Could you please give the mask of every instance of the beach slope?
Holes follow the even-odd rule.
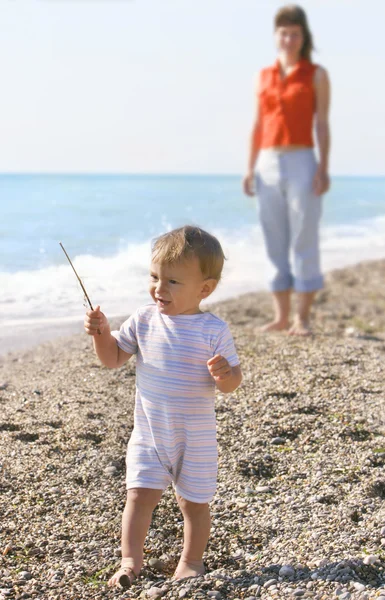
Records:
[[[229,322],[236,341],[244,375],[242,386],[231,395],[217,394],[219,461],[218,491],[212,504],[212,532],[205,559],[208,575],[191,581],[170,582],[181,549],[183,525],[171,488],[166,491],[154,515],[145,550],[145,568],[125,598],[224,598],[233,599],[302,597],[329,600],[334,597],[368,600],[385,596],[385,261],[374,261],[330,273],[314,307],[315,337],[303,339],[280,334],[262,335],[255,330],[270,317],[270,299],[267,293],[249,294],[212,306],[212,310]],[[135,382],[135,362],[113,372],[101,366],[93,353],[91,341],[85,334],[53,340],[26,352],[9,354],[0,359],[0,598],[79,599],[118,598],[105,584],[119,563],[120,521],[125,499],[124,476],[125,447],[132,429]]]

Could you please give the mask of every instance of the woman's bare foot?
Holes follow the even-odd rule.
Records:
[[[174,574],[174,579],[182,579],[190,577],[197,577],[205,573],[205,569],[203,561],[188,561],[181,558]]]
[[[312,332],[308,321],[300,320],[302,319],[297,318],[291,327],[288,332],[288,335],[295,335],[304,337],[308,337],[312,335]]]
[[[112,576],[108,582],[108,587],[114,587],[129,588],[137,576],[133,569],[122,561],[122,565],[116,573]]]
[[[259,331],[264,333],[280,331],[287,329],[288,325],[288,321],[286,320],[274,320],[259,328]]]

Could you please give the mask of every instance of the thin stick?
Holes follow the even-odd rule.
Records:
[[[83,291],[90,308],[92,311],[94,310],[92,304],[84,286],[79,276],[76,271],[72,262],[63,245],[60,241],[59,243],[69,262],[78,280]],[[101,334],[100,330],[98,329],[97,331],[99,335]]]
[[[84,286],[81,280],[74,267],[72,262],[65,249],[62,243],[60,241],[59,243],[67,258],[79,282],[91,310],[94,310],[88,295]]]

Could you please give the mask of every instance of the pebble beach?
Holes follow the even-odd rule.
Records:
[[[29,350],[8,353],[0,358],[0,599],[68,600],[213,598],[235,600],[311,598],[315,600],[385,600],[385,259],[330,272],[314,306],[314,336],[305,338],[259,333],[256,329],[271,317],[270,298],[266,292],[247,294],[209,307],[231,325],[244,376],[241,386],[231,395],[216,394],[219,476],[217,493],[211,505],[212,531],[205,557],[206,576],[182,581],[171,580],[182,548],[183,522],[171,488],[166,490],[154,515],[145,547],[145,562],[142,572],[129,590],[109,589],[106,582],[120,564],[120,523],[125,500],[125,449],[133,424],[135,361],[113,371],[100,365],[85,333],[54,339]],[[127,315],[113,323],[116,327]]]

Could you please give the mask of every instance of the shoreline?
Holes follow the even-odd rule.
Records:
[[[0,345],[0,361],[10,354],[21,352],[31,351],[43,343],[67,338],[73,335],[83,333],[83,317],[74,318],[64,322],[59,319],[55,322],[49,319],[45,322],[40,319],[36,323],[32,320],[18,324],[10,324],[4,323],[1,330]],[[325,297],[330,298],[333,294],[332,284],[340,279],[343,281],[353,275],[356,270],[365,271],[370,270],[371,266],[376,269],[385,262],[385,258],[367,260],[351,265],[325,271],[325,287],[318,292],[313,312],[325,302]],[[270,292],[266,290],[258,290],[250,292],[246,292],[229,297],[225,296],[217,301],[204,303],[203,307],[214,311],[223,306],[230,305],[235,302],[254,298],[255,304],[270,302]],[[125,320],[130,313],[124,317],[114,316],[109,320],[118,326]],[[266,305],[266,309],[270,315],[271,311]],[[368,277],[368,287],[370,287],[370,282]],[[372,327],[368,324],[368,328]]]

